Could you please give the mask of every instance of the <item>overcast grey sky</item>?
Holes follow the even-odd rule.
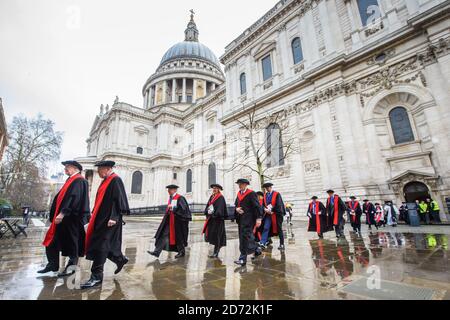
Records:
[[[58,130],[66,132],[61,159],[68,159],[85,155],[87,138],[100,104],[112,104],[116,95],[123,101],[142,107],[141,89],[147,78],[154,72],[166,50],[177,42],[184,40],[184,33],[189,17],[189,10],[194,9],[201,42],[211,48],[219,58],[227,45],[267,11],[276,4],[277,0],[228,0],[224,1],[198,0],[169,0],[163,1],[131,0],[0,0],[0,97],[2,97],[7,121],[21,113],[31,117],[40,112],[55,122]]]

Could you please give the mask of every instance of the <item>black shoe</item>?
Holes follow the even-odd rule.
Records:
[[[88,289],[100,286],[102,284],[102,280],[98,280],[98,279],[91,278],[90,280],[85,283],[80,285],[80,289]]]
[[[51,272],[57,272],[59,271],[59,267],[55,267],[50,265],[48,265],[43,269],[38,271],[37,273],[40,274],[45,274]]]
[[[211,255],[208,257],[212,259],[217,259],[219,257],[219,253],[215,253]]]
[[[280,245],[278,248],[278,250],[283,251],[285,251],[285,245]]]
[[[234,262],[235,264],[240,266],[242,267],[246,266],[247,262],[245,260],[241,259],[239,260],[238,260]]]
[[[64,270],[63,272],[58,273],[57,277],[60,278],[67,277],[72,275],[75,274],[75,270],[69,271],[67,270],[72,266],[67,266]]]
[[[160,254],[159,252],[153,251],[148,251],[146,252],[153,256],[157,258],[159,258]]]
[[[114,273],[116,275],[121,272],[121,271],[123,268],[129,261],[127,257],[123,257],[123,259],[117,264],[117,268]]]
[[[319,239],[324,239],[324,238],[323,234],[319,234],[318,237],[319,235]]]
[[[254,260],[258,258],[258,257],[262,255],[262,252],[259,248],[255,250],[255,253],[253,257],[252,256],[252,260]]]
[[[273,244],[273,240],[271,239],[270,238],[266,244],[266,246],[272,245]]]
[[[185,252],[182,252],[178,253],[175,257],[175,259],[179,259],[185,257]]]

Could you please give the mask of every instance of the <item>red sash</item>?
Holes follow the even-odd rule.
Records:
[[[273,213],[271,216],[272,224],[272,233],[274,234],[278,234],[278,232],[277,219],[276,214]],[[279,194],[279,193],[275,191],[273,193],[271,204],[273,209],[276,205],[277,198]],[[263,202],[264,200],[264,206],[267,207],[267,198],[266,200],[267,193],[264,197]]]
[[[317,233],[320,234],[321,232],[321,222],[319,213],[320,209],[320,202],[316,202],[315,214],[316,216],[316,225]],[[309,211],[312,212],[313,206],[313,202],[311,202],[309,207]]]
[[[68,179],[60,191],[57,196],[56,202],[56,206],[54,214],[53,220],[49,229],[46,234],[46,235],[42,244],[46,247],[48,247],[52,242],[54,238],[56,231],[56,226],[57,226],[55,222],[56,217],[58,216],[60,212],[59,211],[63,200],[69,188],[74,181],[78,179],[82,179],[84,178],[80,174],[76,174]]]
[[[336,195],[334,197],[334,220],[333,222],[335,226],[339,225],[339,206],[338,208],[339,201],[339,197],[340,196]],[[331,200],[331,198],[328,198],[327,203],[329,207]]]
[[[171,247],[176,245],[176,237],[175,220],[175,216],[174,212],[167,207],[166,212],[166,213],[170,215],[169,219],[170,219],[169,237],[170,241],[169,243]],[[178,194],[176,194],[173,198],[173,200],[178,200],[181,196]],[[171,204],[171,200],[169,197],[168,205],[170,205]]]
[[[207,206],[208,208],[215,203],[218,199],[222,197],[223,196],[220,192],[215,196],[210,198],[210,201],[209,201]],[[211,217],[209,216],[206,221],[203,228],[202,233],[203,234],[207,233],[206,234],[207,237],[208,235],[208,229],[207,227],[209,223]]]
[[[354,204],[354,207],[352,207],[352,202],[349,202],[349,208],[354,211],[355,211],[355,215],[351,215],[352,220],[355,224],[356,220],[356,208],[360,207],[359,206],[359,202],[357,200]]]
[[[92,215],[89,223],[86,235],[85,244],[85,249],[86,253],[87,253],[93,233],[94,233],[96,217],[103,202],[106,191],[113,179],[117,177],[117,174],[113,173],[107,178],[102,182],[97,192],[93,212],[92,210]]]
[[[240,190],[237,195],[238,201],[237,207],[241,207],[240,206],[242,202],[249,194],[253,192],[252,190],[248,189],[247,190],[244,194],[241,194]]]

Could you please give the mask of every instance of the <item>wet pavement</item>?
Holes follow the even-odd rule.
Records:
[[[227,223],[228,246],[222,250],[219,261],[207,258],[213,249],[202,241],[201,232],[202,222],[191,223],[190,245],[186,258],[176,261],[173,254],[163,253],[159,261],[147,254],[147,250],[153,249],[153,237],[160,222],[146,218],[128,218],[124,231],[124,252],[131,261],[118,276],[114,276],[115,265],[108,261],[105,267],[105,278],[102,288],[85,291],[71,289],[81,280],[89,278],[90,262],[82,259],[80,263],[81,271],[77,276],[69,279],[57,279],[54,274],[39,277],[36,272],[46,263],[44,248],[40,245],[46,228],[29,228],[29,238],[0,238],[0,299],[36,300],[43,299],[117,300],[121,299],[152,300],[200,299],[214,300],[231,299],[268,300],[309,299],[419,299],[450,300],[450,274],[449,247],[450,227],[438,226],[386,228],[371,234],[364,225],[362,238],[349,231],[350,226],[346,226],[346,239],[336,240],[333,233],[328,233],[324,240],[317,240],[315,233],[306,233],[306,222],[296,222],[287,231],[288,240],[285,255],[277,250],[279,240],[274,238],[274,246],[265,251],[264,255],[244,268],[237,268],[232,262],[239,256],[236,224]]]

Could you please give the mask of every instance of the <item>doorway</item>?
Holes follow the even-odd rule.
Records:
[[[417,200],[421,201],[424,200],[424,202],[427,198],[431,198],[429,189],[426,185],[420,182],[411,182],[406,185],[404,189],[404,193],[406,201],[406,202],[410,203],[414,203]]]

